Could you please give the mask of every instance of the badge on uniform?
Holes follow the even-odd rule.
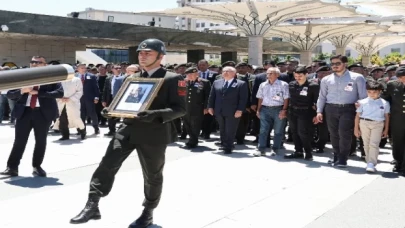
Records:
[[[87,76],[86,79],[90,79],[90,76]]]
[[[351,92],[352,90],[353,92],[353,82],[349,82],[345,88],[344,90],[347,91]]]
[[[213,77],[213,73],[210,73],[208,76],[208,78],[212,78]]]
[[[231,85],[234,89],[237,85],[237,83],[234,83]]]
[[[197,87],[198,88],[200,84],[196,82],[194,85],[194,87]]]
[[[181,96],[186,96],[187,92],[186,85],[186,81],[180,80],[182,81],[178,81],[178,95]]]
[[[275,96],[274,95],[272,99],[278,101],[282,100],[281,99],[281,93],[277,93]]]
[[[383,110],[384,110],[384,106],[380,106],[380,109]]]
[[[301,96],[307,96],[308,87],[303,87],[302,91],[300,93]]]

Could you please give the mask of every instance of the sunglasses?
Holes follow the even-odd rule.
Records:
[[[30,61],[30,64],[46,64],[44,62],[40,61]]]
[[[342,65],[342,62],[334,62],[336,63],[331,63],[331,66],[338,66]]]

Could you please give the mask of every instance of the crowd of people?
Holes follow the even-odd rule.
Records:
[[[330,58],[330,63],[316,59],[310,66],[300,65],[298,60],[292,59],[282,62],[264,61],[263,66],[256,67],[244,62],[227,61],[220,66],[210,64],[204,59],[196,63],[187,63],[162,66],[161,61],[166,53],[164,43],[155,39],[147,39],[138,46],[139,65],[125,62],[118,64],[75,64],[76,76],[73,80],[55,84],[36,86],[1,92],[1,118],[7,115],[4,111],[8,102],[10,111],[10,123],[15,125],[15,140],[5,170],[0,175],[18,176],[18,167],[24,152],[30,132],[34,130],[35,144],[32,164],[34,175],[44,177],[48,174],[41,167],[45,154],[48,132],[53,129],[61,134],[60,140],[70,140],[70,129],[76,129],[78,135],[83,141],[87,135],[86,125],[92,125],[95,135],[100,134],[100,125],[108,126],[109,132],[104,135],[112,138],[105,155],[91,180],[88,201],[84,209],[69,222],[76,224],[101,217],[98,205],[99,200],[110,192],[116,174],[124,161],[135,148],[138,152],[144,175],[145,200],[143,213],[130,227],[146,227],[152,223],[152,213],[159,203],[163,179],[164,156],[167,145],[177,140],[187,140],[184,148],[191,149],[198,147],[199,140],[209,140],[215,131],[219,131],[220,140],[215,143],[226,154],[232,154],[236,145],[244,145],[247,133],[256,137],[257,151],[252,151],[254,156],[279,155],[286,142],[293,142],[294,152],[284,154],[284,159],[298,159],[313,160],[313,153],[324,153],[325,144],[330,141],[333,149],[330,165],[345,169],[349,155],[355,155],[358,141],[361,155],[366,160],[366,172],[375,172],[378,161],[379,147],[384,147],[388,140],[392,144],[394,171],[405,176],[404,142],[405,128],[402,122],[405,112],[405,67],[394,63],[381,67],[367,68],[358,63],[348,65],[347,57],[339,55]],[[132,118],[113,117],[107,109],[126,80],[134,80],[138,78],[163,78],[163,84],[148,110],[142,111]],[[43,56],[34,56],[30,62],[30,67],[43,67],[49,64]]]

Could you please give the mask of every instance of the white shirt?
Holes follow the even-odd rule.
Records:
[[[32,96],[33,95],[29,94],[26,102],[26,107],[30,107],[31,105],[31,100]],[[34,107],[40,107],[38,96],[37,95],[36,106]],[[38,89],[39,91],[39,87],[38,85]]]
[[[225,80],[224,78],[224,82],[223,87],[225,87],[226,83],[227,81],[228,83],[227,89],[228,88],[230,88],[228,87],[232,85],[231,84],[234,80],[234,78],[233,78],[229,80]]]
[[[207,79],[209,75],[209,70],[208,69],[204,72],[200,71],[200,78]]]
[[[8,91],[9,90],[5,90],[1,91],[2,96],[3,95],[6,95]]]
[[[113,92],[115,81],[116,81],[116,77],[119,77],[119,75],[116,76],[114,75],[111,81],[111,95],[113,95],[113,93],[114,91]]]
[[[290,98],[288,84],[285,82],[277,79],[273,84],[270,84],[268,80],[260,84],[256,98],[257,97],[258,99],[262,99],[262,105],[265,106],[280,106],[284,105],[284,100]]]

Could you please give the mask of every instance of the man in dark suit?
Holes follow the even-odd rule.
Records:
[[[94,128],[95,134],[100,134],[98,119],[96,111],[96,105],[99,101],[100,92],[98,86],[97,77],[94,75],[86,72],[86,64],[79,64],[77,67],[77,76],[82,80],[83,86],[83,95],[81,98],[81,117],[86,127],[86,117],[90,117]]]
[[[216,117],[217,120],[220,127],[220,135],[221,141],[225,154],[231,154],[234,146],[233,145],[240,118],[243,112],[246,108],[246,105],[248,101],[248,85],[244,82],[235,78],[236,74],[236,69],[233,67],[225,67],[222,74],[223,78],[215,81],[212,87],[209,100],[208,109],[209,114]]]
[[[165,47],[162,41],[155,39],[149,39],[142,42],[138,47],[138,56],[140,64],[142,68],[142,74],[138,73],[129,77],[163,78],[163,83],[152,103],[149,109],[138,113],[134,118],[124,119],[122,126],[113,137],[99,166],[93,175],[90,185],[89,198],[85,208],[75,217],[70,222],[74,224],[85,223],[91,219],[100,219],[101,217],[98,205],[100,198],[108,195],[112,188],[115,176],[125,160],[136,148],[141,165],[144,177],[144,191],[145,199],[143,203],[144,210],[140,217],[128,227],[131,228],[145,228],[149,226],[153,223],[153,210],[158,206],[161,196],[163,181],[163,170],[165,162],[165,153],[167,145],[174,142],[178,138],[176,129],[173,120],[185,115],[186,107],[185,97],[187,92],[186,87],[186,83],[181,75],[169,72],[160,66],[161,61],[166,53]]]
[[[114,65],[112,69],[112,74],[114,75],[109,76],[106,80],[104,90],[102,96],[102,103],[103,107],[108,107],[111,103],[113,99],[118,92],[122,85],[125,78],[126,77],[120,74],[121,66],[119,65]],[[110,118],[106,121],[108,122],[109,132],[104,135],[106,136],[112,136],[115,134],[116,130],[116,124],[119,118]]]
[[[219,74],[208,69],[209,65],[207,60],[203,59],[198,62],[199,78],[208,80],[211,84],[212,85],[216,79]],[[202,135],[205,139],[209,139],[213,128],[214,122],[214,117],[208,114],[204,114],[204,119],[202,123]]]
[[[198,78],[199,71],[194,67],[190,67],[185,71],[187,84],[187,98],[186,107],[187,113],[183,118],[186,131],[189,135],[189,140],[186,144],[186,148],[190,149],[197,147],[198,143],[198,137],[200,133],[202,120],[205,114],[208,114],[208,99],[210,94],[211,86],[210,82],[207,80]]]
[[[59,112],[57,107],[56,98],[62,98],[64,94],[62,86],[59,84],[54,84],[37,86],[8,91],[7,97],[15,101],[15,106],[13,112],[14,115],[17,120],[15,127],[15,140],[7,164],[7,169],[3,172],[0,173],[1,175],[14,176],[18,176],[18,167],[26,146],[31,130],[33,129],[35,133],[35,144],[32,164],[33,168],[33,175],[44,177],[46,177],[46,172],[42,169],[41,165],[43,161],[46,149],[48,131],[53,120],[58,117]],[[30,67],[41,67],[46,66],[46,61],[44,57],[40,56],[34,56],[30,63]]]

